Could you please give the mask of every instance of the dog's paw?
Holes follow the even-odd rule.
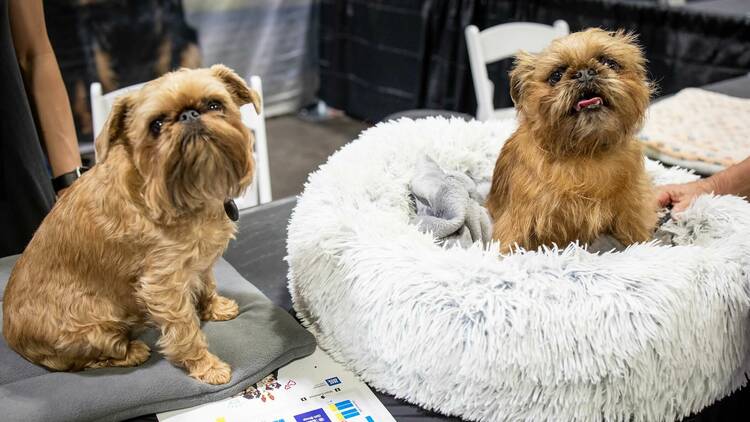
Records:
[[[127,353],[125,360],[128,364],[127,366],[135,366],[139,365],[143,363],[149,359],[151,350],[149,346],[142,341],[138,340],[134,340],[129,342]]]
[[[234,319],[239,313],[239,307],[236,301],[228,298],[216,295],[208,305],[206,305],[201,313],[201,319],[211,321],[224,321]]]
[[[120,359],[110,358],[101,358],[100,360],[89,362],[85,367],[92,368],[119,367],[128,367],[137,366],[148,360],[150,356],[150,348],[143,341],[137,340],[131,340],[128,344],[125,357]]]
[[[189,369],[189,375],[194,378],[202,382],[215,385],[228,383],[231,379],[231,367],[213,354],[208,353],[206,357],[200,361],[194,363]]]

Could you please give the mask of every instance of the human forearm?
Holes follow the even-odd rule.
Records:
[[[23,71],[25,82],[27,86],[40,130],[54,176],[71,171],[81,165],[81,161],[73,119],[66,91],[59,70],[55,56],[51,53],[34,56]]]
[[[673,212],[679,212],[687,208],[694,200],[698,196],[703,194],[712,193],[719,195],[735,195],[747,198],[750,198],[750,156],[743,161],[728,168],[710,177],[683,184],[671,184],[658,187],[657,194],[657,201],[660,207],[664,207],[671,204],[673,207]]]
[[[719,194],[729,194],[746,197],[750,197],[750,156],[743,161],[728,168],[706,179],[712,186],[714,193]]]
[[[81,164],[76,134],[68,98],[55,56],[48,39],[44,25],[43,12],[41,2],[14,0],[9,3],[14,44],[17,57],[31,105],[34,111],[41,138],[44,144],[52,170],[55,176],[72,170]]]

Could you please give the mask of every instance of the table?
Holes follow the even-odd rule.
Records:
[[[688,10],[705,13],[739,17],[750,17],[750,3],[746,0],[710,0],[706,1],[689,2],[682,7]]]
[[[296,202],[296,198],[290,197],[241,211],[236,239],[231,242],[223,257],[261,291],[274,303],[293,314],[291,297],[287,288],[288,265],[284,260],[286,249],[287,226]],[[745,388],[705,409],[697,415],[685,419],[684,422],[702,422],[732,420],[739,414],[747,413],[746,403],[750,398],[750,388]],[[460,422],[461,419],[448,417],[430,412],[386,394],[375,393],[398,422]],[[747,75],[703,87],[709,90],[739,97],[750,98],[750,76]],[[135,419],[131,421],[156,421],[155,415]]]
[[[750,98],[750,72],[749,74],[703,86],[701,88],[711,91],[720,93],[740,98]]]

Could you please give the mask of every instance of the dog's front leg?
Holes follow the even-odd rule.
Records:
[[[223,384],[229,382],[231,378],[230,366],[208,351],[205,335],[201,330],[197,311],[194,304],[193,293],[189,287],[199,275],[191,271],[181,270],[170,273],[157,270],[146,274],[141,279],[138,295],[146,307],[151,319],[161,329],[161,336],[157,343],[165,357],[172,363],[186,368],[190,376],[208,384]]]
[[[239,313],[239,308],[237,303],[233,300],[219,295],[216,291],[216,283],[212,268],[203,273],[201,277],[202,285],[202,289],[199,301],[200,316],[202,320],[223,321],[234,319]]]
[[[611,230],[614,237],[624,245],[629,245],[638,242],[645,242],[651,239],[658,219],[656,211],[652,205],[645,201],[641,203],[633,201],[631,206],[623,210],[618,214]]]

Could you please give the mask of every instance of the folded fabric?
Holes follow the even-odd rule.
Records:
[[[492,224],[487,209],[481,205],[483,196],[478,191],[477,183],[466,175],[459,172],[445,172],[429,157],[425,157],[418,165],[416,173],[412,179],[410,184],[412,195],[415,200],[416,215],[412,218],[412,223],[418,225],[420,231],[432,233],[439,243],[448,245],[456,243],[465,248],[478,241],[485,245],[491,241]]]
[[[647,148],[647,154],[652,157],[674,165],[687,166],[703,173],[713,173],[740,161],[750,155],[750,100],[737,98],[696,88],[686,88],[673,96],[655,103],[650,107],[644,128],[638,136]]]
[[[51,372],[27,361],[8,347],[4,340],[0,338],[0,405],[2,421],[75,421],[116,420],[192,406],[232,396],[290,361],[311,354],[315,348],[315,338],[288,314],[272,303],[258,290],[222,259],[215,266],[218,292],[234,299],[240,304],[240,315],[231,321],[202,323],[202,328],[207,337],[210,350],[230,365],[233,371],[230,383],[216,386],[204,384],[189,377],[184,370],[166,361],[155,346],[159,333],[154,329],[147,330],[139,337],[153,349],[150,359],[139,367],[94,369],[75,373]],[[4,291],[8,276],[17,256],[0,258],[0,292]]]

